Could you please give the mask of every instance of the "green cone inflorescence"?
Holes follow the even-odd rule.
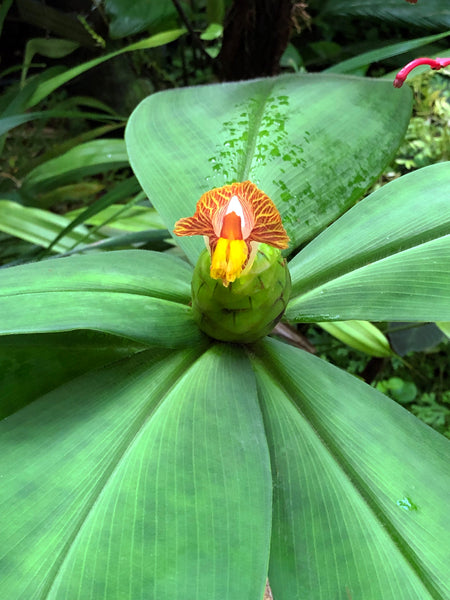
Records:
[[[192,306],[195,320],[201,330],[211,337],[223,341],[247,343],[256,341],[271,332],[284,313],[289,298],[291,287],[290,276],[285,259],[281,255],[280,249],[261,243],[250,271],[225,287],[221,281],[210,277],[211,257],[207,250],[203,251],[197,263],[192,280]]]

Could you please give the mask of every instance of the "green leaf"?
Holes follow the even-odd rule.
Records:
[[[307,353],[269,339],[256,349],[255,365],[274,477],[274,507],[269,578],[275,599],[342,600],[361,598],[365,600],[444,600],[450,592],[449,549],[447,502],[449,491],[449,441],[425,425],[400,406],[354,377]]]
[[[395,44],[383,45],[383,46],[343,61],[326,69],[325,72],[342,73],[353,73],[361,67],[368,66],[372,63],[376,62],[402,54],[421,47],[446,37],[450,35],[450,31],[438,34],[400,42]]]
[[[175,29],[168,31],[162,32],[129,45],[118,50],[88,61],[70,69],[66,69],[64,72],[44,81],[39,83],[27,102],[26,108],[30,108],[45,98],[55,90],[72,79],[98,65],[124,53],[132,51],[148,49],[158,47],[169,43],[176,40],[185,33],[185,29]]]
[[[156,251],[166,250],[174,244],[169,232],[164,229],[152,229],[150,230],[121,234],[90,244],[88,244],[65,253],[64,257],[82,252],[91,251],[118,249],[141,248],[148,250],[158,250]],[[181,251],[175,249],[176,254],[178,257]]]
[[[322,15],[328,18],[350,16],[376,18],[385,21],[390,21],[403,25],[411,25],[425,29],[435,29],[440,31],[444,29],[450,29],[450,17],[447,0],[428,0],[424,2],[419,1],[414,7],[406,1],[392,0],[328,0]]]
[[[0,406],[0,420],[18,410],[41,395],[85,372],[95,369],[135,353],[145,347],[121,338],[90,331],[74,331],[65,333],[0,336],[0,371],[2,375]]]
[[[45,254],[49,253],[52,248],[56,246],[59,240],[75,229],[79,224],[89,223],[89,218],[94,216],[104,209],[114,203],[124,199],[135,193],[140,189],[138,183],[134,177],[130,177],[118,183],[92,204],[86,208],[82,209],[75,215],[67,213],[65,217],[71,219],[70,223],[53,239],[47,248]]]
[[[3,28],[4,21],[11,6],[13,2],[13,0],[5,0],[1,3],[0,8],[0,35],[1,35]]]
[[[50,58],[61,58],[70,54],[80,46],[80,44],[71,40],[55,38],[32,38],[27,41],[26,45],[21,77],[21,84],[25,81],[28,70],[32,62],[34,55],[37,53]]]
[[[189,307],[191,270],[187,264],[178,259],[156,252],[129,250],[86,256],[75,256],[8,268],[0,271],[0,334],[39,333],[89,329],[122,336],[142,343],[170,347],[179,347],[199,344],[203,337],[195,324]]]
[[[439,329],[449,338],[450,338],[450,322],[437,322],[436,324]]]
[[[105,0],[105,9],[109,17],[109,27],[111,38],[121,38],[127,36],[133,35],[147,28],[154,29],[167,20],[175,20],[178,14],[172,0],[158,0],[158,2],[149,2],[146,0],[136,0],[130,3],[128,0]]]
[[[402,140],[409,117],[411,97],[409,91],[395,90],[389,82],[332,75],[286,75],[280,77],[233,83],[177,89],[151,95],[136,108],[127,124],[126,139],[131,164],[144,190],[170,230],[178,218],[193,215],[197,201],[205,191],[232,182],[250,179],[271,197],[280,211],[293,248],[314,235],[356,202],[380,171]],[[177,241],[194,264],[203,246],[203,239],[182,237]]]
[[[204,32],[200,34],[200,39],[207,41],[211,41],[216,39],[220,37],[223,33],[223,26],[216,22],[214,22],[209,24],[207,28]]]
[[[54,91],[69,81],[100,64],[124,53],[137,50],[144,50],[167,44],[177,39],[185,33],[185,29],[176,29],[160,33],[110,53],[91,60],[69,69],[59,66],[51,67],[35,76],[29,78],[20,91],[14,90],[0,99],[0,110],[3,117],[10,117],[9,121],[0,120],[0,131],[4,132],[30,119],[23,120],[23,112],[39,103],[47,97]],[[33,118],[41,118],[41,112],[34,114]]]
[[[292,296],[286,312],[286,319],[296,321],[318,321],[364,319],[374,321],[423,321],[450,320],[450,281],[448,268],[450,257],[450,161],[427,167],[390,182],[356,205],[300,252],[290,263],[292,282]]]
[[[103,370],[87,374],[44,397],[0,424],[0,457],[2,481],[0,492],[2,548],[0,595],[5,598],[77,600],[156,598],[194,598],[198,600],[218,600],[241,597],[251,600],[261,600],[264,590],[269,552],[272,492],[269,457],[252,369],[239,347],[215,346],[197,360],[194,351],[146,351]]]
[[[58,110],[50,110],[26,113],[0,118],[0,135],[2,135],[14,128],[25,123],[42,119],[62,118],[83,119],[95,119],[101,121],[115,121],[118,117],[102,113],[95,113],[79,111]]]
[[[47,211],[36,208],[26,207],[8,200],[0,200],[0,230],[11,235],[15,236],[42,247],[47,247],[54,238],[68,226],[69,221],[66,217]],[[64,252],[88,237],[89,232],[85,227],[79,226],[63,236],[53,248],[54,252]],[[95,240],[101,239],[97,236],[93,235]]]
[[[43,163],[28,173],[24,180],[20,191],[23,196],[35,202],[38,195],[73,181],[98,173],[126,166],[128,165],[128,158],[124,142],[120,139],[102,139],[88,142],[79,145],[58,157]]]
[[[113,204],[103,209],[92,217],[82,219],[85,223],[101,227],[105,225],[112,228],[120,229],[126,231],[133,231],[137,232],[150,228],[160,229],[165,228],[157,211],[147,206],[134,205],[130,206],[117,204]],[[70,217],[80,216],[83,212],[83,208],[66,214]]]
[[[353,348],[375,357],[387,357],[393,355],[387,338],[379,329],[369,322],[365,321],[344,321],[335,323],[329,322],[322,322],[316,323],[331,335]]]

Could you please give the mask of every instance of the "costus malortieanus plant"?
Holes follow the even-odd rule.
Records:
[[[449,478],[448,441],[391,400],[359,380],[314,356],[263,333],[254,318],[270,309],[255,304],[249,323],[253,340],[217,341],[219,326],[235,332],[248,305],[227,323],[224,313],[210,320],[208,335],[199,330],[197,312],[209,317],[217,305],[216,293],[233,295],[248,280],[247,301],[257,299],[258,268],[266,290],[282,294],[280,284],[265,283],[264,269],[283,269],[277,252],[288,262],[292,286],[284,317],[289,323],[359,321],[450,321],[450,164],[446,162],[422,169],[391,182],[363,198],[401,143],[411,111],[411,91],[381,80],[325,74],[292,76],[173,90],[153,94],[136,108],[127,125],[126,140],[130,161],[139,182],[171,233],[202,222],[195,235],[174,236],[175,247],[167,252],[125,250],[47,260],[0,270],[0,364],[2,375],[0,438],[0,597],[18,600],[201,600],[262,599],[267,577],[275,600],[443,600],[449,596],[448,509]],[[264,201],[278,234],[268,241],[248,206],[242,187]],[[253,258],[253,242],[259,243],[268,264]],[[202,213],[204,198],[214,199],[210,212]]]
[[[213,338],[224,341],[253,342],[270,333],[285,311],[290,294],[291,284],[286,261],[279,251],[288,247],[289,239],[283,227],[278,210],[270,198],[249,181],[219,187],[204,194],[198,202],[194,216],[181,219],[176,224],[174,233],[179,236],[204,235],[207,248],[200,256],[195,269],[192,282],[192,303],[194,319],[202,330]]]

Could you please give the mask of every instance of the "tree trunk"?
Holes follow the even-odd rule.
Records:
[[[219,63],[219,74],[223,80],[232,81],[274,75],[278,73],[280,59],[288,43],[292,23],[291,18],[292,0],[234,0],[232,5],[225,19],[222,48],[218,57]]]

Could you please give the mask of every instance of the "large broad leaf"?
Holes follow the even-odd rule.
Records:
[[[157,252],[132,250],[85,256],[78,256],[51,260],[0,270],[0,334],[36,333],[66,331],[77,329],[90,329],[118,335],[140,342],[168,347],[179,347],[199,343],[202,337],[192,318],[190,306],[190,281],[192,274],[189,265],[176,258]]]
[[[1,377],[0,420],[18,410],[38,397],[80,374],[131,355],[148,347],[123,338],[90,331],[74,331],[61,333],[0,336],[0,369]]]
[[[274,506],[269,579],[276,599],[343,600],[360,598],[366,600],[445,600],[450,594],[448,515],[450,443],[394,402],[355,378],[303,351],[269,340],[256,349],[255,367],[271,455],[274,484]]]
[[[242,597],[251,600],[262,599],[269,555],[272,492],[269,458],[253,373],[241,349],[217,345],[198,359],[193,350],[146,352],[81,378],[54,391],[0,424],[0,457],[2,480],[0,495],[2,542],[0,552],[0,597],[18,600],[100,600],[134,600],[141,598],[220,600]]]
[[[385,185],[356,205],[300,252],[289,264],[293,283],[292,296],[286,314],[287,318],[296,321],[317,321],[357,319],[403,321],[450,321],[450,161],[421,169]]]
[[[395,90],[389,82],[332,75],[288,75],[275,78],[172,90],[152,95],[141,103],[133,113],[127,126],[126,139],[131,164],[145,192],[170,229],[178,218],[193,214],[197,200],[207,190],[235,181],[250,179],[272,198],[280,211],[293,248],[320,231],[360,197],[392,155],[403,137],[410,113],[410,92],[405,89]],[[204,241],[198,238],[179,238],[179,243],[191,261],[195,263]]]
[[[448,0],[426,0],[426,2],[419,1],[414,7],[405,0],[328,0],[322,15],[329,17],[346,17],[350,16],[374,18],[415,26],[424,29],[450,29],[450,12],[448,8]]]

